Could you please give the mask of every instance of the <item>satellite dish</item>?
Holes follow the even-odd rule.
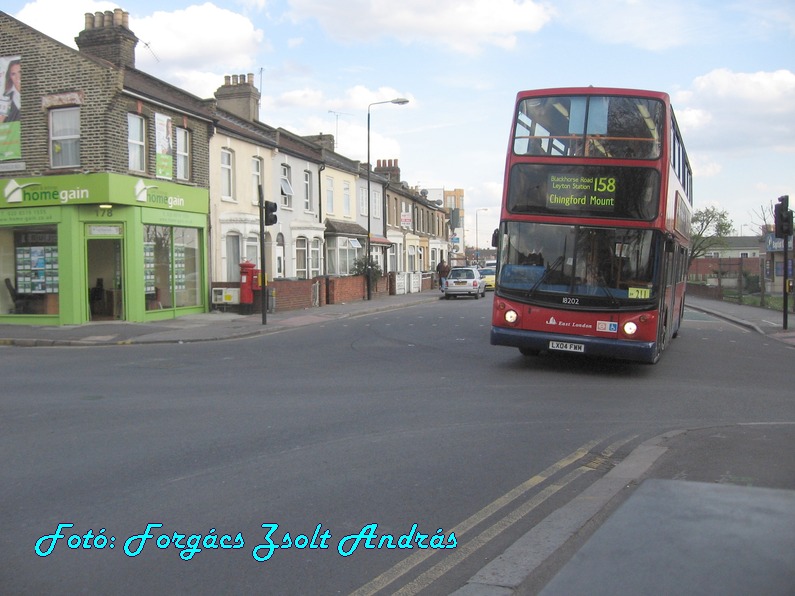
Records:
[[[460,245],[454,245],[453,247],[453,251],[457,253],[458,252],[460,252]]]
[[[423,197],[427,197],[428,193],[428,190],[426,189],[422,189],[420,193],[421,196]]]

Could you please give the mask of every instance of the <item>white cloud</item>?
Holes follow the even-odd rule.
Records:
[[[690,44],[695,39],[704,40],[710,33],[709,26],[714,22],[705,11],[690,0],[684,2],[677,0],[658,2],[639,0],[562,0],[556,4],[556,18],[568,26],[601,43],[613,45],[627,45],[651,51],[659,51]]]
[[[687,147],[721,153],[744,154],[766,152],[795,152],[795,103],[791,99],[795,94],[795,73],[788,70],[748,73],[734,72],[727,69],[717,69],[696,78],[688,91],[679,95],[682,105],[676,109]]]
[[[388,36],[407,44],[420,43],[441,45],[461,53],[476,53],[486,46],[494,46],[509,49],[516,45],[517,36],[523,33],[535,33],[550,21],[552,13],[544,4],[530,0],[408,0],[397,3],[386,0],[353,0],[343,3],[334,3],[323,0],[291,0],[291,17],[296,20],[316,19],[327,34],[341,42],[371,40]]]
[[[159,11],[146,16],[137,16],[134,10],[130,11],[129,26],[139,40],[136,50],[136,67],[141,70],[202,97],[209,97],[222,85],[224,74],[247,74],[254,71],[253,61],[262,47],[264,34],[247,17],[207,2],[171,12]],[[39,0],[25,5],[15,17],[47,35],[71,47],[76,48],[74,39],[84,28],[84,13],[104,12],[118,7],[117,2],[94,2],[72,3],[59,0]]]
[[[109,2],[101,1],[64,2],[60,0],[39,0],[27,4],[14,16],[21,21],[64,44],[76,49],[74,39],[80,31],[84,29],[84,13],[90,13],[103,12],[117,8],[118,4],[113,1]]]
[[[255,70],[254,59],[263,40],[263,32],[255,28],[252,22],[246,17],[210,3],[205,3],[170,12],[159,11],[142,18],[130,17],[130,27],[140,40],[136,56],[138,68],[203,97],[210,96],[224,82],[219,77],[212,83],[206,73],[247,74]]]
[[[310,107],[318,107],[323,101],[323,95],[322,91],[315,89],[299,89],[287,92],[274,99],[273,105],[278,108],[290,108],[297,107],[301,108]]]

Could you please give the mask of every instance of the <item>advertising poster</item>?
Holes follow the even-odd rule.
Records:
[[[172,119],[165,115],[157,113],[155,116],[156,138],[157,155],[156,158],[156,174],[158,178],[171,179],[173,170],[173,150]]]
[[[21,56],[12,56],[10,57],[0,57],[0,161],[14,160],[21,159],[21,144],[20,140],[21,128]]]

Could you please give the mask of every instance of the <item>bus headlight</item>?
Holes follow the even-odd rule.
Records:
[[[518,313],[514,310],[509,310],[505,313],[504,317],[505,321],[512,324],[516,322],[518,318]]]
[[[637,324],[631,321],[624,323],[623,330],[626,335],[630,335],[630,336],[635,334],[637,330]]]

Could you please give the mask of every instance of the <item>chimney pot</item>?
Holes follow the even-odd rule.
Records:
[[[113,11],[109,10],[108,10],[104,12],[104,19],[103,23],[104,27],[108,27],[109,28],[113,26],[114,24],[114,16]]]
[[[104,26],[104,13],[100,11],[98,11],[94,13],[94,28],[100,28]]]
[[[94,17],[93,13],[85,13],[84,17],[85,19],[85,24],[84,28],[85,30],[89,30],[93,28],[94,21]]]

